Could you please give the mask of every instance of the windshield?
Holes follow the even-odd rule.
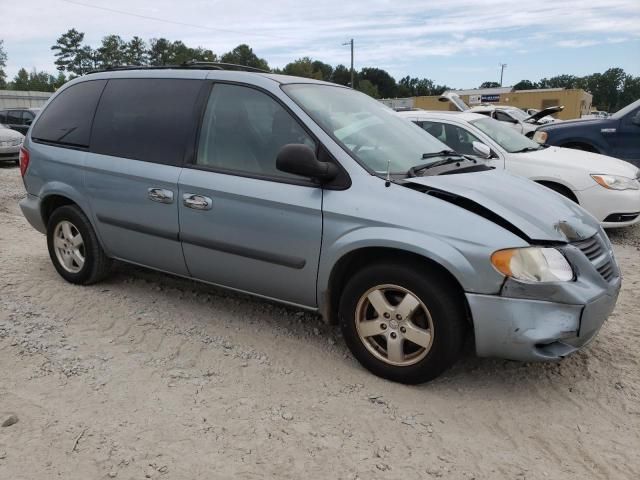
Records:
[[[522,110],[518,109],[506,109],[505,111],[511,115],[513,117],[520,121],[524,121],[530,117],[527,113]]]
[[[387,172],[387,162],[390,162],[390,173],[405,173],[412,167],[426,164],[423,155],[451,149],[437,139],[427,134],[419,127],[408,120],[401,118],[392,110],[367,95],[344,87],[314,84],[291,84],[282,87],[286,94],[290,97],[324,130],[342,145],[357,161],[380,174]],[[429,160],[438,161],[437,156]]]
[[[514,153],[529,150],[537,150],[543,147],[536,142],[517,132],[517,131],[501,122],[488,118],[481,118],[470,122],[470,123],[479,129],[500,145],[505,150],[510,153]]]
[[[611,115],[611,118],[618,119],[623,117],[628,113],[632,111],[637,107],[640,106],[640,99],[639,99],[623,108],[615,113]]]

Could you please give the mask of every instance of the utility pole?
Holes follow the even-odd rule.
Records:
[[[500,63],[501,70],[500,77],[500,85],[502,88],[503,84],[503,75],[505,67],[507,67],[507,64],[505,63]]]
[[[352,38],[350,41],[342,44],[343,46],[350,45],[351,55],[351,71],[350,69],[351,77],[351,88],[353,89],[355,88],[354,81],[354,41]]]

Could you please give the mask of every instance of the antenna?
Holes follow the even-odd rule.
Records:
[[[387,163],[387,168],[385,180],[385,187],[389,187],[391,183],[390,172],[390,158],[389,156]]]

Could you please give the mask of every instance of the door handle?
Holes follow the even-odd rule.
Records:
[[[183,203],[186,207],[198,210],[210,210],[212,207],[212,199],[208,197],[202,195],[187,193],[183,194]]]
[[[169,204],[173,203],[174,196],[174,192],[170,190],[156,187],[148,188],[148,198],[153,201],[161,203]]]

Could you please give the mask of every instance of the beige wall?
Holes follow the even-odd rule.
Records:
[[[580,89],[573,89],[571,90],[547,91],[543,90],[537,91],[513,92],[501,94],[499,101],[494,104],[507,105],[511,105],[523,109],[531,108],[542,109],[550,106],[561,105],[565,107],[563,111],[555,115],[557,118],[565,120],[579,118],[584,114],[588,114],[590,112],[592,100],[592,95]],[[429,110],[456,110],[454,106],[449,102],[440,102],[437,96],[423,96],[414,98],[414,107]],[[464,95],[460,98],[469,105],[469,95]]]

